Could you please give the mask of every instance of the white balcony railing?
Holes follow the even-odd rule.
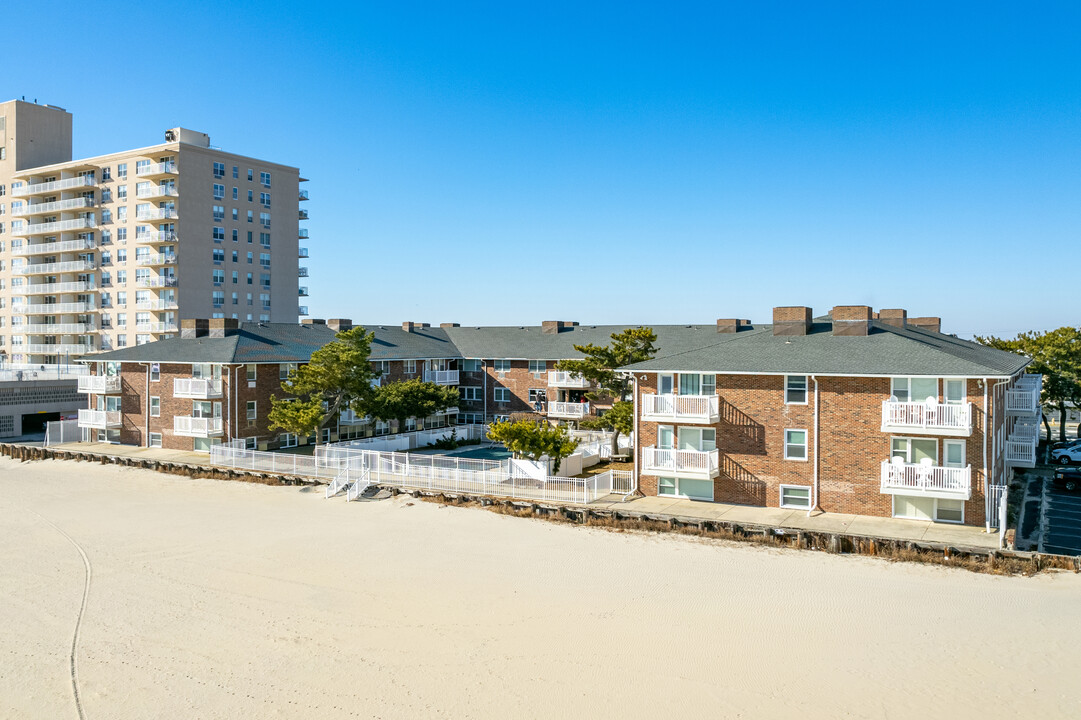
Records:
[[[69,199],[50,202],[36,203],[29,203],[17,208],[12,208],[12,215],[17,216],[27,216],[80,209],[94,206],[96,201],[92,198],[86,197],[78,197]]]
[[[222,381],[218,379],[186,378],[175,378],[174,383],[174,397],[192,398],[199,399],[219,398],[222,394]]]
[[[135,328],[136,332],[147,333],[172,333],[178,331],[178,327],[175,323],[167,322],[145,322],[141,323],[136,323]]]
[[[136,219],[140,221],[171,220],[177,219],[178,215],[175,208],[168,207],[166,208],[137,208]]]
[[[29,256],[41,254],[50,254],[68,252],[76,252],[93,248],[95,243],[89,238],[84,238],[69,241],[28,243],[23,248],[11,248],[13,256]]]
[[[136,283],[137,287],[152,288],[177,287],[177,278],[174,276],[149,276],[151,277],[136,278]]]
[[[1007,414],[1017,415],[1037,416],[1040,410],[1040,395],[1042,387],[1042,375],[1034,374],[1024,374],[1006,391],[1005,403]]]
[[[32,264],[14,268],[16,274],[26,275],[43,274],[52,274],[76,272],[86,272],[95,269],[95,262],[88,260],[70,261]]]
[[[78,413],[78,426],[85,428],[103,429],[108,428],[119,427],[122,423],[120,411],[104,411],[98,410],[80,409]]]
[[[71,293],[80,293],[90,291],[94,289],[93,283],[86,281],[77,281],[75,282],[47,283],[40,283],[28,284],[22,289],[22,293],[27,295]]]
[[[548,386],[552,387],[575,388],[586,388],[590,387],[590,382],[583,377],[575,373],[560,371],[548,371]]]
[[[79,218],[75,219],[41,223],[28,223],[21,232],[15,231],[14,226],[12,229],[12,234],[25,236],[36,235],[43,235],[61,232],[75,231],[95,228],[97,224],[94,218]]]
[[[39,355],[67,355],[80,356],[94,351],[93,347],[85,344],[77,343],[57,343],[53,344],[25,344],[21,346],[12,346],[11,352],[15,353],[22,352]]]
[[[16,197],[28,196],[97,185],[96,180],[93,176],[81,176],[47,182],[29,183],[17,188],[12,188],[11,194]]]
[[[927,464],[917,464],[886,460],[881,463],[881,492],[885,494],[913,495],[939,498],[968,500],[971,496],[971,466],[960,468],[939,466]]]
[[[193,417],[189,416],[174,416],[174,435],[197,437],[211,437],[223,435],[223,423],[222,418]]]
[[[972,431],[972,403],[950,404],[919,402],[904,402],[887,400],[882,403],[882,432],[922,432],[941,435],[960,436],[970,436]]]
[[[1038,442],[1038,437],[1026,437],[1022,435],[1011,435],[1005,443],[1004,454],[1006,463],[1016,466],[1031,468],[1035,468]]]
[[[165,185],[167,186],[152,186],[148,188],[137,188],[136,197],[140,199],[145,199],[163,197],[178,197],[178,192],[175,186]]]
[[[547,414],[549,417],[566,418],[581,418],[586,417],[589,413],[589,403],[557,402],[548,402],[547,407]]]
[[[177,174],[176,164],[172,162],[167,162],[163,163],[152,163],[136,167],[136,176],[140,177],[156,175]]]
[[[143,266],[159,266],[173,264],[177,263],[177,257],[175,253],[155,253],[149,255],[136,258],[136,264]]]
[[[28,335],[83,334],[97,331],[92,323],[31,323],[23,326]]]
[[[46,304],[42,303],[20,304],[14,304],[11,311],[16,314],[37,315],[76,314],[90,312],[96,309],[94,302],[77,302],[75,303],[60,303]]]
[[[156,299],[137,302],[135,307],[139,310],[163,311],[170,310],[178,310],[178,303],[174,300]]]
[[[424,375],[424,381],[444,385],[455,385],[459,383],[459,370],[425,370]]]
[[[141,243],[172,243],[177,242],[178,238],[176,231],[161,230],[139,233],[137,233],[135,241]]]
[[[719,453],[716,449],[705,451],[694,450],[660,449],[653,447],[644,447],[642,453],[642,472],[648,474],[665,474],[691,478],[708,479],[719,476]]]
[[[106,376],[94,375],[92,376],[82,376],[78,378],[78,392],[92,394],[96,394],[119,393],[121,388],[121,380],[119,376]]]
[[[678,421],[682,422],[711,423],[719,423],[719,398],[715,395],[647,394],[642,395],[641,410],[642,420],[655,422]]]

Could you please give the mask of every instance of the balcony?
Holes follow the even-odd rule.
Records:
[[[298,196],[298,201],[309,201],[309,191],[305,190],[300,190]]]
[[[87,238],[67,241],[29,243],[22,249],[12,248],[12,254],[15,256],[29,256],[41,254],[53,254],[67,252],[77,252],[93,248],[94,244],[92,240]]]
[[[146,288],[169,288],[177,286],[177,278],[173,276],[150,276],[152,277],[136,278],[136,286]]]
[[[309,235],[308,230],[302,228],[298,230],[298,239],[308,239]]]
[[[176,264],[177,258],[175,253],[157,253],[136,258],[136,264],[142,266],[160,266]]]
[[[157,299],[137,302],[135,307],[139,310],[165,311],[178,309],[178,303],[174,300]]]
[[[174,231],[158,230],[160,231],[146,232],[136,235],[135,241],[139,243],[147,243],[151,244],[158,243],[174,243],[178,241],[177,233]]]
[[[95,266],[94,261],[84,260],[59,262],[32,264],[14,268],[16,274],[26,275],[45,274],[49,275],[61,273],[84,272],[94,270]]]
[[[1040,411],[1040,395],[1042,387],[1042,375],[1032,374],[1025,374],[1016,381],[1006,392],[1005,404],[1007,414],[1017,416],[1038,416]]]
[[[309,295],[308,288],[305,286],[300,286],[298,289],[298,297],[308,297]]]
[[[971,466],[960,468],[938,466],[930,464],[917,464],[901,462],[901,457],[881,462],[881,494],[908,495],[949,499],[968,500],[971,496]]]
[[[168,322],[150,322],[146,323],[136,323],[135,328],[136,332],[145,333],[174,333],[178,331],[178,327],[176,323]]]
[[[589,403],[557,402],[547,402],[547,416],[554,418],[561,418],[574,419],[583,418],[589,415]]]
[[[23,288],[23,294],[30,295],[48,295],[64,293],[81,293],[95,290],[93,283],[88,281],[78,281],[76,282],[48,283],[41,283],[29,284]]]
[[[33,323],[24,326],[28,335],[70,335],[74,334],[78,335],[97,331],[92,323],[69,323],[55,324]]]
[[[96,186],[96,179],[92,176],[80,176],[66,179],[35,183],[29,183],[17,188],[12,188],[11,193],[13,197],[19,197],[46,194],[71,189]]]
[[[641,399],[641,420],[652,422],[681,422],[714,424],[719,422],[719,399],[716,395],[702,396],[696,395],[656,394],[644,394]]]
[[[298,277],[309,277],[309,271],[307,267],[298,267]]]
[[[78,413],[78,427],[96,429],[118,428],[122,426],[121,411],[104,411],[98,410],[80,409]]]
[[[62,232],[75,231],[94,228],[98,225],[93,218],[80,218],[76,219],[41,223],[29,223],[22,232],[17,232],[13,230],[13,234],[23,236],[46,235]]]
[[[1036,437],[1029,438],[1011,435],[1004,444],[1004,459],[1007,464],[1017,467],[1034,468],[1036,464],[1036,460],[1038,440]]]
[[[119,393],[121,388],[121,380],[119,376],[107,376],[94,375],[90,376],[80,376],[78,379],[78,393],[98,394]]]
[[[174,380],[174,397],[182,398],[207,399],[220,398],[222,394],[222,383],[221,379],[178,378]]]
[[[424,381],[444,385],[457,385],[459,382],[459,370],[424,370]]]
[[[309,214],[306,209],[299,209],[298,212],[298,220],[309,220]]]
[[[12,208],[12,215],[18,217],[52,213],[57,212],[75,210],[92,207],[96,204],[94,198],[84,197],[80,197],[63,200],[39,203],[28,203],[18,208]]]
[[[137,189],[136,197],[140,199],[169,198],[178,197],[178,191],[174,186],[168,185],[163,186],[152,186],[148,188],[143,188]]]
[[[590,382],[583,377],[574,373],[559,371],[548,371],[548,387],[573,388],[587,388],[591,387]]]
[[[166,221],[174,220],[178,218],[177,210],[172,207],[167,207],[163,208],[152,208],[148,209],[144,208],[141,209],[137,208],[136,216],[136,220],[149,222]]]
[[[223,425],[222,418],[214,418],[183,416],[174,416],[174,435],[205,438],[223,435]]]
[[[80,356],[94,351],[93,347],[85,344],[77,343],[57,343],[53,344],[28,344],[20,346],[12,346],[12,352],[20,352],[15,348],[20,348],[24,352],[37,355],[63,355]]]
[[[149,177],[173,175],[177,174],[177,165],[173,162],[165,162],[163,163],[152,163],[141,166],[137,166],[135,175],[138,177]]]
[[[652,447],[645,447],[642,451],[642,474],[648,474],[681,477],[696,479],[712,479],[719,476],[719,453],[716,449],[705,451],[693,450],[659,449]]]
[[[308,307],[303,305],[298,307],[298,315],[303,316],[309,316]]]
[[[972,431],[972,403],[952,404],[891,401],[887,400],[882,403],[882,432],[893,433],[914,433],[961,437],[969,437]]]
[[[298,250],[298,259],[305,259],[309,258],[309,252],[308,248],[304,247],[300,247]]]
[[[22,304],[13,304],[12,309],[13,314],[39,315],[44,314],[50,315],[63,314],[78,314],[90,312],[96,309],[93,302],[78,302],[74,303],[58,303],[46,304],[42,303]]]

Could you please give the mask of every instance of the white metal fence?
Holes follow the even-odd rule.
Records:
[[[426,447],[440,440],[450,438],[453,433],[461,441],[480,440],[486,439],[487,427],[479,424],[470,424],[408,432],[343,441],[327,445],[344,448],[384,451],[399,451]]]
[[[45,447],[66,443],[89,441],[89,432],[84,428],[80,428],[77,420],[64,420],[62,421],[52,421],[47,423],[44,444]]]

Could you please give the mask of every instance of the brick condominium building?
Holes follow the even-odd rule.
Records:
[[[908,319],[904,310],[874,312],[867,306],[843,306],[815,320],[809,307],[775,308],[773,324],[755,325],[743,320],[720,320],[714,325],[656,326],[657,357],[627,368],[635,380],[636,478],[644,494],[712,501],[979,524],[989,521],[1012,466],[1034,466],[1039,414],[1040,378],[1023,373],[1029,359],[942,334],[937,317]],[[268,429],[269,395],[280,394],[280,380],[350,321],[313,321],[300,325],[212,320],[184,321],[180,337],[92,357],[97,375],[79,382],[90,401],[79,422],[100,440],[203,451],[214,443],[244,437],[252,447],[273,448],[304,441]],[[588,389],[581,379],[554,370],[556,360],[579,357],[574,344],[605,344],[627,326],[583,326],[565,321],[518,327],[467,327],[406,322],[399,326],[364,326],[375,334],[371,357],[384,383],[414,377],[459,387],[460,406],[440,416],[414,419],[401,428],[344,414],[323,436],[327,441],[457,423],[483,423],[517,412],[536,412],[556,421],[571,421],[598,412],[581,397]]]

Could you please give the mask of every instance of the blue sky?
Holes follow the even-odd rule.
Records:
[[[85,156],[156,142],[165,128],[179,125],[208,132],[216,146],[300,167],[310,193],[311,315],[385,324],[407,320],[472,324],[534,324],[549,318],[598,323],[691,323],[739,316],[767,322],[773,305],[807,304],[822,313],[838,303],[907,308],[912,315],[941,315],[947,332],[1006,334],[1079,322],[1074,271],[1081,217],[1081,52],[1079,3],[732,3],[635,5],[631,3],[281,3],[261,2],[139,4],[21,3],[5,9],[5,24],[16,29],[4,50],[11,67],[32,57],[36,66],[7,73],[1,94],[60,105],[75,114],[75,154]],[[64,23],[40,37],[45,12]]]

